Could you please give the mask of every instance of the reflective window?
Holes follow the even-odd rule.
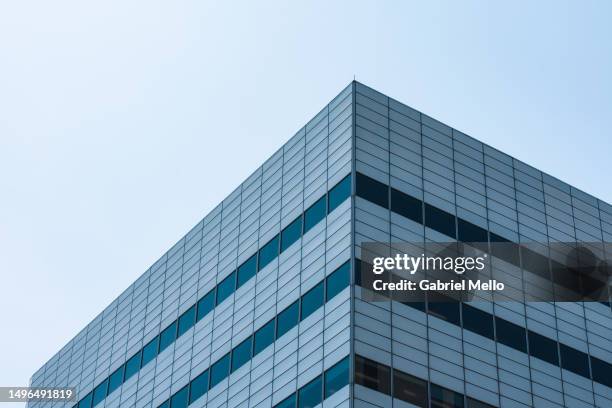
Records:
[[[287,226],[281,233],[281,252],[285,251],[289,247],[294,243],[301,237],[302,229],[302,216],[300,216]]]
[[[214,308],[215,304],[215,290],[213,289],[198,301],[197,308],[197,321],[201,320],[205,316]]]
[[[143,348],[142,359],[142,366],[144,366],[145,365],[156,357],[159,345],[159,336],[157,336],[152,340]]]
[[[298,408],[312,408],[316,406],[321,403],[322,399],[322,383],[321,376],[319,376],[313,380],[309,383],[302,387],[298,392]]]
[[[294,393],[285,399],[274,406],[274,408],[294,408],[296,404],[296,394]]]
[[[436,385],[431,383],[431,408],[463,408],[464,406],[463,395],[459,393],[453,391]]]
[[[428,396],[427,385],[426,381],[394,369],[393,377],[394,389],[393,396],[403,401],[405,401],[420,407],[427,407]]]
[[[324,398],[327,398],[348,384],[349,380],[349,361],[348,356],[324,372]]]
[[[125,367],[125,377],[124,381],[126,381],[132,376],[139,371],[141,362],[142,354],[141,350],[138,353],[133,356],[126,362]]]
[[[257,258],[256,254],[247,259],[238,269],[237,282],[237,287],[240,287],[253,277],[257,271]]]
[[[389,191],[388,187],[384,184],[360,173],[357,173],[356,178],[356,195],[385,208],[389,208],[389,196],[388,198]]]
[[[378,391],[388,395],[390,394],[390,371],[389,367],[371,360],[355,355],[355,383]]]
[[[558,353],[557,346],[557,342],[532,331],[528,331],[529,350],[529,354],[533,356],[548,362],[555,365],[559,365]]]
[[[299,302],[297,301],[293,303],[280,313],[278,314],[277,321],[277,331],[276,338],[280,337],[297,325],[299,318]]]
[[[527,349],[526,346],[525,329],[517,325],[502,319],[495,317],[496,332],[497,336],[497,341],[505,345],[526,353]]]
[[[274,259],[278,256],[279,250],[279,238],[277,234],[273,239],[272,239],[259,250],[259,270],[263,269],[267,265]]]
[[[125,365],[122,365],[114,372],[110,375],[109,379],[108,394],[110,394],[115,390],[120,387],[123,382],[123,377]]]
[[[241,343],[232,350],[231,357],[231,372],[235,371],[251,359],[252,341],[252,337],[249,337]]]
[[[441,294],[431,292],[428,296],[428,309],[429,313],[437,317],[452,323],[456,325],[460,325],[460,317],[459,302],[453,299],[447,297]]]
[[[176,331],[177,325],[176,321],[169,326],[160,333],[160,340],[159,351],[160,353],[168,347],[176,338]]]
[[[333,187],[329,192],[328,213],[332,211],[340,205],[346,199],[350,196],[351,190],[351,180],[349,175]]]
[[[189,402],[190,404],[199,398],[203,395],[208,391],[208,386],[209,380],[208,369],[201,374],[192,380],[190,384],[190,395]]]
[[[82,399],[80,401],[78,404],[78,408],[91,408],[92,404],[92,394],[91,392],[88,394]]]
[[[456,237],[455,228],[455,216],[435,207],[425,203],[425,225],[430,228],[439,232],[447,236],[454,238]]]
[[[186,408],[188,405],[188,396],[189,392],[188,390],[189,386],[187,385],[181,389],[171,397],[170,402],[170,408]]]
[[[160,408],[168,408],[170,407],[170,403],[169,400],[167,400],[165,401],[157,407]]]
[[[589,377],[589,369],[588,358],[586,354],[560,343],[561,361],[561,367],[568,370],[585,377]]]
[[[195,323],[196,315],[196,304],[186,311],[179,317],[178,324],[178,332],[177,337],[179,337],[192,327]]]
[[[341,266],[326,278],[326,301],[330,300],[348,286],[350,282],[350,261],[348,261]]]
[[[275,331],[275,320],[273,319],[267,323],[259,329],[254,333],[254,343],[253,354],[255,355],[262,351],[268,346],[274,342],[275,336],[274,337]]]
[[[494,328],[493,317],[492,315],[474,307],[465,304],[462,304],[463,320],[463,327],[466,329],[491,339],[494,339]]]
[[[106,379],[94,389],[93,394],[93,406],[94,406],[101,402],[107,395],[108,383],[108,379]]]
[[[324,282],[322,281],[302,296],[301,301],[301,321],[307,317],[323,305],[324,301]]]
[[[612,388],[612,364],[609,363],[591,356],[591,365],[593,377],[593,380]]]
[[[419,223],[422,223],[423,216],[422,211],[422,201],[421,201],[391,187],[391,207],[392,211],[407,218]]]
[[[317,201],[306,210],[304,214],[304,234],[308,231],[324,218],[325,218],[326,214],[326,195]]]
[[[478,226],[459,218],[458,221],[458,237],[459,241],[463,242],[472,243],[488,242],[488,235],[486,230]]]
[[[217,305],[230,296],[234,292],[235,288],[235,271],[234,271],[222,281],[218,284],[217,289],[217,294],[216,303]]]
[[[218,361],[211,366],[210,373],[210,388],[219,383],[229,375],[230,361],[230,355],[229,353],[224,356]]]

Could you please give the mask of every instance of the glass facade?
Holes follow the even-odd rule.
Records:
[[[612,206],[574,188],[359,83],[353,82],[148,270],[33,376],[31,386],[77,386],[78,401],[70,403],[28,403],[30,407],[298,407],[612,407],[612,315],[609,302],[507,302],[483,298],[465,303],[436,301],[404,303],[386,299],[373,302],[364,299],[359,279],[361,248],[363,242],[538,242],[544,247],[553,242],[610,242],[612,238]],[[521,262],[506,262],[498,267],[520,272]]]

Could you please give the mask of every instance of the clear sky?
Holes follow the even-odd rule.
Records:
[[[4,1],[0,7],[0,284],[0,385],[27,385],[30,376],[174,243],[355,77],[360,81],[602,199],[612,203],[612,40],[612,3],[604,1],[421,2],[397,1],[220,2],[202,1],[55,1]]]

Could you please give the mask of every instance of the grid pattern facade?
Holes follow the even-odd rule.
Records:
[[[418,407],[612,407],[612,314],[609,303],[498,302],[487,299],[452,306],[410,305],[393,301],[369,302],[363,299],[358,277],[361,242],[449,242],[461,237],[461,225],[468,225],[488,236],[519,243],[612,242],[612,206],[566,184],[359,83],[353,82],[148,270],[32,377],[31,386],[76,386],[82,407],[145,407],[158,408],[197,407]],[[240,280],[241,268],[262,255],[276,238],[278,253]],[[327,206],[312,225],[295,234],[296,219],[306,225],[308,212],[317,212],[322,199]],[[256,347],[258,333],[264,333],[272,321],[275,334],[262,350]],[[413,203],[416,213],[396,210],[393,205],[396,196]],[[163,349],[159,346],[168,328],[175,324],[174,336]],[[124,380],[111,390],[107,384],[119,368]],[[75,403],[31,403],[29,407],[58,406],[73,408]],[[219,294],[231,277],[236,288],[220,299]],[[335,199],[343,181],[351,188],[341,200]],[[154,341],[157,352],[145,362],[145,350]],[[343,286],[335,283],[345,267],[350,275]],[[282,243],[283,234],[294,236],[286,247]],[[221,365],[226,375],[212,380]],[[104,384],[106,392],[97,399],[96,391]],[[296,316],[291,324],[283,323],[288,315]],[[181,320],[192,322],[182,331]],[[129,366],[137,354],[138,366]]]

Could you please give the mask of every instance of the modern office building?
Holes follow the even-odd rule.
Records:
[[[403,303],[392,300],[369,301],[364,298],[359,275],[362,242],[429,242],[463,240],[487,242],[596,243],[612,242],[612,206],[357,82],[352,82],[303,128],[31,377],[31,386],[76,386],[78,401],[67,403],[30,402],[29,407],[149,407],[156,408],[201,407],[532,407],[612,407],[612,314],[609,302],[552,302],[498,301]],[[521,272],[522,262],[497,266]]]

